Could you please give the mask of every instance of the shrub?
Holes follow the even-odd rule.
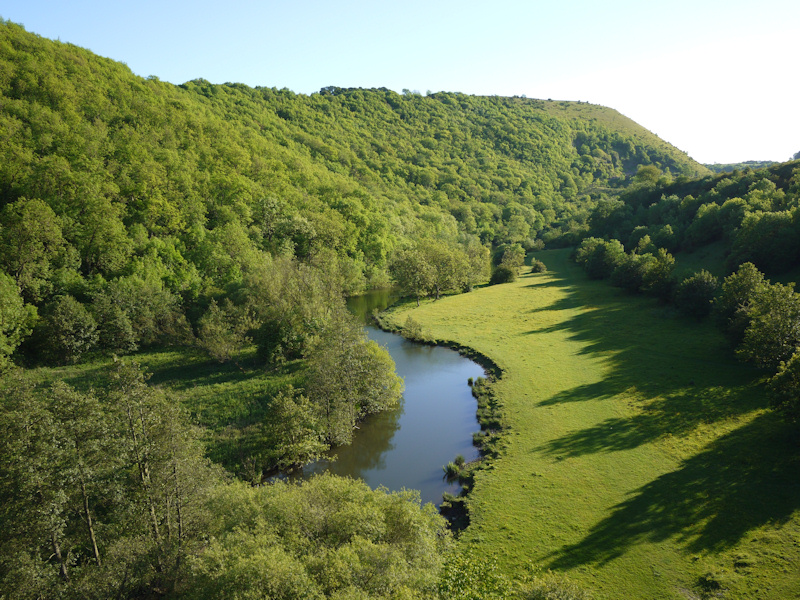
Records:
[[[420,323],[415,320],[409,315],[404,324],[402,332],[404,337],[411,340],[425,343],[431,341],[431,336],[425,331]]]
[[[457,478],[460,472],[460,467],[451,461],[446,465],[443,466],[444,478],[450,481]]]
[[[547,267],[542,261],[538,259],[533,259],[531,266],[531,273],[542,273],[547,272]]]
[[[532,582],[523,586],[520,596],[521,600],[588,600],[592,597],[587,591],[580,588],[566,577],[562,575],[547,573],[546,575],[534,578]]]
[[[768,389],[771,405],[788,420],[793,421],[800,420],[800,352],[795,352],[789,360],[781,363],[777,373],[768,381]]]
[[[514,269],[504,265],[500,265],[494,269],[490,280],[490,285],[515,282],[517,277],[516,269]]]
[[[706,316],[711,312],[712,302],[718,287],[718,279],[704,269],[692,276],[683,280],[676,288],[674,296],[674,302],[677,308],[686,315],[701,318]]]

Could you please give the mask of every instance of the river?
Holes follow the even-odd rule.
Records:
[[[442,467],[460,454],[468,461],[478,457],[478,451],[472,444],[472,434],[480,429],[476,416],[477,405],[468,385],[468,379],[484,376],[485,372],[481,366],[450,349],[412,343],[398,335],[382,331],[367,321],[365,325],[369,337],[387,349],[395,361],[397,372],[405,381],[405,391],[399,408],[369,417],[360,424],[351,445],[336,448],[329,454],[337,459],[325,458],[303,468],[303,476],[326,471],[362,479],[373,488],[384,486],[390,490],[419,489],[423,502],[441,503],[443,492],[458,493],[458,484],[449,484],[444,480]],[[349,299],[348,304],[351,311],[363,318],[374,308],[383,309],[394,299],[388,291],[377,291]]]

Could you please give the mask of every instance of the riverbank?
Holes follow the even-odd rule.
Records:
[[[606,284],[588,280],[569,260],[566,250],[540,253],[549,270],[547,274],[525,275],[514,283],[488,287],[416,306],[408,304],[384,317],[392,327],[401,327],[409,314],[435,337],[466,346],[491,359],[504,375],[494,386],[506,428],[501,456],[478,474],[468,501],[471,523],[458,543],[483,555],[492,555],[510,576],[524,571],[529,565],[563,571],[601,598],[688,598],[726,589],[729,597],[786,598],[800,593],[797,579],[800,494],[796,482],[798,452],[790,430],[766,410],[758,374],[741,367],[713,327],[680,318],[650,299],[629,297]]]

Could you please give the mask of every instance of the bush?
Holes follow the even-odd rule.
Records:
[[[795,352],[789,360],[781,363],[777,373],[768,381],[768,390],[771,405],[789,421],[800,421],[800,352]]]
[[[563,575],[559,575],[548,573],[546,575],[534,578],[533,582],[529,583],[524,586],[520,595],[521,600],[588,600],[592,597],[587,591],[580,588]]]
[[[460,467],[453,462],[449,462],[448,464],[443,466],[444,477],[447,481],[451,481],[455,479],[459,476],[460,472]]]
[[[490,281],[490,285],[515,282],[517,278],[516,270],[505,265],[501,265],[494,268]]]
[[[586,241],[586,245],[582,244],[578,251],[578,263],[582,262],[587,273],[592,279],[605,279],[611,276],[616,267],[624,260],[625,254],[624,248],[620,242],[616,239],[608,241],[598,240],[594,238],[590,238]]]
[[[404,337],[410,340],[419,342],[426,343],[431,341],[431,336],[425,331],[420,323],[415,320],[409,315],[404,324],[402,331]]]
[[[656,258],[651,254],[647,253],[642,255],[633,253],[624,256],[619,263],[612,274],[610,280],[613,285],[634,293],[639,291],[644,284],[645,278],[649,270],[655,264]]]
[[[533,259],[531,266],[531,273],[542,273],[547,272],[547,267],[542,261],[538,259]]]
[[[700,272],[682,281],[676,288],[674,296],[674,302],[676,306],[683,314],[699,318],[705,317],[711,312],[712,302],[718,287],[718,279],[706,270],[701,270]]]

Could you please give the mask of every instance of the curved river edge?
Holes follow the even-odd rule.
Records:
[[[406,328],[387,322],[385,317],[406,304],[405,300],[399,300],[385,310],[371,314],[372,320],[380,330],[399,335],[413,342],[425,345],[445,347],[453,350],[481,366],[487,374],[486,378],[480,377],[472,383],[472,394],[477,401],[477,409],[476,418],[482,429],[473,435],[473,444],[479,449],[480,455],[478,459],[462,465],[451,463],[457,470],[446,475],[458,480],[462,489],[457,497],[446,493],[438,510],[449,522],[451,531],[457,534],[465,529],[470,523],[467,499],[473,487],[476,473],[491,466],[492,462],[501,455],[504,445],[504,431],[508,428],[505,424],[500,403],[495,393],[493,384],[502,378],[503,371],[490,357],[472,348],[451,340],[429,338],[411,334]]]

